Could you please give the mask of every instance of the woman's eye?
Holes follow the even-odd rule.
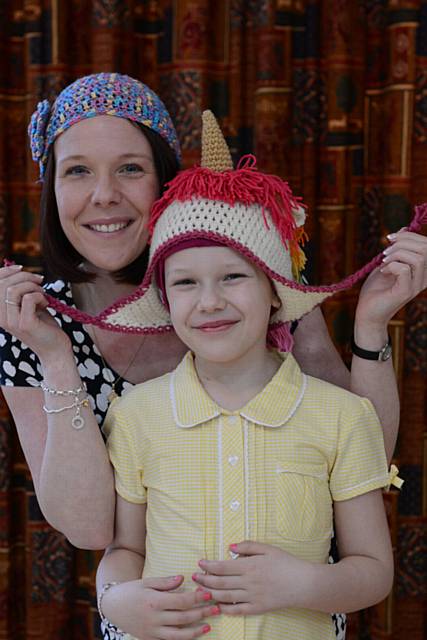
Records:
[[[129,175],[137,174],[143,172],[143,169],[141,165],[133,163],[129,163],[120,168],[120,172],[126,174],[131,174]]]
[[[88,172],[88,170],[85,166],[79,165],[78,165],[70,167],[65,170],[65,175],[82,175]]]

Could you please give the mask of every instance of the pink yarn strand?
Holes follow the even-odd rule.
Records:
[[[267,342],[268,346],[275,348],[283,352],[289,352],[293,349],[294,340],[288,323],[277,323],[269,327],[267,337]]]

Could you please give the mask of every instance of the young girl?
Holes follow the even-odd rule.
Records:
[[[381,426],[369,401],[302,373],[288,349],[291,341],[285,324],[300,317],[348,281],[334,287],[305,287],[295,282],[304,260],[299,244],[303,239],[304,210],[279,178],[264,175],[248,164],[233,172],[224,140],[218,138],[216,127],[207,114],[204,133],[202,167],[180,173],[153,210],[151,258],[144,282],[134,295],[115,304],[98,319],[107,327],[125,327],[160,332],[173,328],[190,350],[173,372],[135,387],[111,406],[104,425],[110,457],[115,470],[117,496],[115,538],[98,571],[100,613],[137,639],[195,638],[211,630],[211,637],[236,639],[336,638],[330,611],[354,611],[382,600],[391,589],[393,569],[391,546],[380,489],[389,483]],[[328,564],[334,516],[341,560],[335,565]],[[186,603],[195,584],[199,586],[201,607],[188,610]],[[208,626],[202,619],[213,615]]]

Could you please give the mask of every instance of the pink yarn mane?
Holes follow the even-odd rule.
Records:
[[[174,201],[187,201],[193,198],[204,198],[214,201],[224,202],[233,206],[237,203],[248,205],[257,204],[261,206],[265,225],[269,228],[265,210],[269,211],[272,220],[286,247],[288,241],[294,239],[296,224],[292,210],[305,205],[301,203],[301,198],[293,195],[288,183],[276,176],[260,172],[256,166],[256,158],[252,155],[247,155],[242,157],[236,170],[232,169],[221,172],[202,167],[196,167],[179,172],[175,178],[167,184],[168,188],[162,197],[154,205],[151,212],[149,226],[151,235],[157,221],[167,207]]]

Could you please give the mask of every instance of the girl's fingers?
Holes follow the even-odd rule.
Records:
[[[199,637],[203,636],[209,633],[211,629],[210,625],[205,623],[197,626],[193,628],[179,628],[167,626],[160,628],[159,633],[159,637],[162,640],[192,640]]]
[[[207,571],[209,574],[235,576],[240,575],[242,571],[241,562],[245,560],[242,558],[231,560],[222,560],[218,561],[206,560],[200,560],[198,564],[203,571]],[[199,574],[193,574],[196,575],[201,575]]]
[[[219,607],[216,605],[211,605],[207,606],[200,606],[184,611],[165,611],[162,615],[162,624],[170,626],[178,626],[182,627],[197,623],[198,622],[207,617],[219,615],[220,611]]]
[[[248,598],[248,592],[242,589],[236,589],[218,590],[212,589],[211,591],[214,601],[220,605],[221,610],[222,604],[233,604],[246,602]]]
[[[184,611],[191,610],[196,607],[203,605],[212,600],[212,594],[208,591],[205,590],[200,592],[196,590],[182,593],[168,593],[168,598],[162,601],[162,609],[170,611]],[[165,603],[163,607],[163,602]]]
[[[210,590],[213,589],[236,589],[240,587],[242,579],[241,576],[219,576],[209,573],[205,574],[201,573],[194,573],[193,576],[193,581],[201,585]]]

